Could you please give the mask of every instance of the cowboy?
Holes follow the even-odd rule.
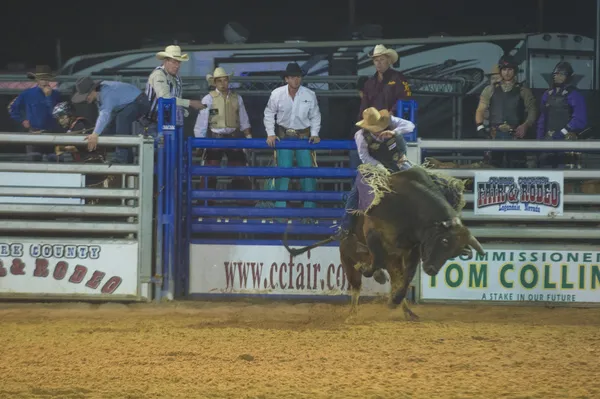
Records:
[[[377,72],[365,82],[362,99],[359,111],[358,118],[360,120],[365,109],[372,107],[379,109],[386,109],[393,114],[396,114],[397,100],[412,96],[410,86],[405,77],[399,72],[390,67],[400,59],[398,53],[393,49],[388,49],[384,45],[380,44],[375,46],[373,53],[369,56],[373,61],[376,71]]]
[[[133,123],[143,116],[147,114],[150,109],[150,104],[146,95],[134,85],[116,81],[95,81],[90,77],[82,77],[75,82],[75,93],[72,97],[72,103],[97,103],[99,112],[93,132],[86,137],[89,151],[95,150],[98,143],[99,134],[117,135],[133,135]],[[117,148],[115,152],[115,163],[127,163],[131,161],[131,151],[127,149]]]
[[[248,139],[252,138],[251,127],[242,96],[230,90],[229,86],[230,76],[222,67],[217,67],[212,75],[207,75],[208,85],[215,88],[201,100],[206,108],[199,112],[194,129],[194,135],[199,138],[239,138],[243,136]],[[240,149],[213,149],[204,151],[205,165],[220,165],[222,158],[226,153],[229,166],[247,166],[246,154]],[[238,178],[232,180],[232,188],[237,189],[248,189],[249,180],[245,178]],[[209,178],[208,185],[211,189],[216,187],[216,178]]]
[[[409,169],[412,165],[406,156],[407,146],[403,134],[412,132],[416,126],[411,122],[391,115],[389,111],[384,109],[379,111],[373,107],[369,107],[363,113],[363,119],[355,124],[361,128],[355,135],[355,141],[361,161],[393,172]],[[347,236],[353,230],[356,219],[350,211],[357,210],[359,198],[358,187],[355,181],[346,202],[345,212],[341,222],[340,233],[342,237]]]
[[[301,85],[303,72],[298,63],[289,63],[283,75],[286,85],[273,90],[264,111],[264,124],[267,135],[267,144],[271,147],[276,147],[276,140],[306,140],[310,143],[316,144],[320,142],[319,133],[321,126],[321,115],[316,95],[313,91]],[[314,153],[307,149],[302,150],[276,150],[275,158],[278,166],[288,168],[292,166],[294,151],[298,167],[315,167]],[[303,178],[301,182],[302,191],[314,191],[316,187],[316,180],[312,178]],[[288,191],[289,178],[279,178],[276,184],[276,190]],[[317,206],[314,202],[306,201],[304,207],[313,208]],[[286,207],[285,201],[277,201],[275,207]]]
[[[541,111],[537,126],[537,140],[570,140],[577,139],[577,135],[587,127],[587,113],[585,100],[582,94],[572,83],[574,71],[570,63],[565,61],[560,61],[554,68],[552,74],[553,78],[552,87],[543,94],[541,101]],[[540,157],[540,167],[565,168],[565,154],[557,153],[550,153]]]
[[[24,129],[29,132],[52,131],[57,128],[56,122],[52,116],[52,111],[54,107],[60,100],[60,93],[52,88],[51,83],[55,77],[50,67],[46,65],[38,65],[34,73],[28,73],[27,78],[36,81],[37,85],[22,92],[15,98],[9,108],[11,118],[21,124]],[[27,145],[27,154],[35,158],[39,159],[44,155],[53,153],[53,148],[48,146],[41,146]]]
[[[188,112],[186,108],[193,108],[197,110],[205,109],[207,107],[198,100],[191,100],[182,98],[182,81],[179,75],[181,63],[189,60],[188,54],[182,54],[180,46],[174,45],[166,46],[165,51],[161,51],[156,54],[157,59],[163,61],[162,65],[155,68],[153,72],[149,76],[145,92],[151,105],[150,112],[145,116],[153,123],[157,123],[158,98],[176,98],[176,102],[178,115],[178,121],[182,124],[183,118],[180,116],[188,116]]]
[[[489,109],[489,137],[493,140],[503,140],[522,139],[529,128],[535,123],[536,117],[535,99],[530,89],[517,82],[518,63],[512,56],[506,55],[500,58],[498,65],[502,81],[491,84],[483,89],[475,117],[478,134],[485,128],[483,122],[485,118],[485,111]],[[509,154],[502,151],[491,153],[491,164],[497,167],[508,166],[512,161],[516,163],[523,163],[524,158],[522,154]],[[506,163],[502,160],[506,155]]]

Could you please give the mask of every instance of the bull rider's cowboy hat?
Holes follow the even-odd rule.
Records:
[[[180,46],[174,45],[170,45],[165,48],[165,51],[161,51],[156,54],[156,59],[163,60],[167,58],[173,59],[181,62],[190,60],[188,54],[182,54]]]
[[[81,103],[85,102],[89,94],[99,86],[101,82],[93,80],[91,77],[82,77],[77,80],[75,84],[75,92],[72,97],[72,103]]]
[[[214,80],[218,78],[225,77],[229,78],[234,74],[227,74],[227,73],[222,67],[218,67],[214,70],[213,74],[209,74],[205,77],[207,81],[210,86],[214,86]]]
[[[50,80],[54,78],[55,76],[52,71],[51,67],[47,65],[37,65],[35,69],[35,72],[31,72],[27,73],[27,77],[28,79],[37,80]]]
[[[394,64],[398,61],[399,57],[398,53],[393,49],[390,49],[386,48],[383,44],[380,44],[376,45],[373,51],[368,57],[373,58],[379,56],[386,55],[391,58],[391,63]]]
[[[384,130],[388,128],[390,124],[391,120],[391,116],[388,110],[382,110],[378,111],[375,107],[371,107],[363,110],[363,119],[355,124],[357,126],[370,132],[376,133]]]
[[[285,71],[282,75],[283,78],[290,77],[301,77],[305,74],[301,67],[296,63],[294,62],[288,64]]]

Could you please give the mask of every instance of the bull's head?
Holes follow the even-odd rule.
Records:
[[[466,247],[471,247],[477,251],[481,256],[485,256],[485,252],[478,240],[472,235],[466,226],[464,226],[459,218],[456,217],[450,220],[437,223],[425,230],[421,244],[421,253],[424,271],[431,276],[436,275],[448,259],[456,257],[460,255],[464,252]]]

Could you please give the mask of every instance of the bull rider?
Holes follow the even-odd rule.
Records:
[[[408,169],[412,166],[406,156],[407,146],[403,134],[412,132],[415,126],[412,122],[392,115],[388,110],[378,110],[373,107],[363,110],[363,119],[355,124],[362,129],[355,133],[355,140],[359,156],[362,162],[366,163],[395,172]],[[353,230],[356,218],[352,211],[357,209],[359,201],[358,187],[355,181],[346,202],[345,212],[341,222],[339,237],[342,239],[350,235]]]

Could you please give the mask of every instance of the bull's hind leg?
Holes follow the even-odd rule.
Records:
[[[368,278],[372,277],[376,270],[380,270],[385,268],[385,250],[381,235],[381,233],[374,229],[370,229],[366,235],[366,243],[370,253],[372,257],[372,263],[370,268],[362,268],[363,277],[364,276]]]
[[[362,276],[360,271],[356,270],[354,266],[356,262],[352,258],[345,256],[341,256],[341,263],[346,275],[350,286],[351,296],[350,316],[355,316],[358,312],[358,304],[361,290],[362,280]]]

